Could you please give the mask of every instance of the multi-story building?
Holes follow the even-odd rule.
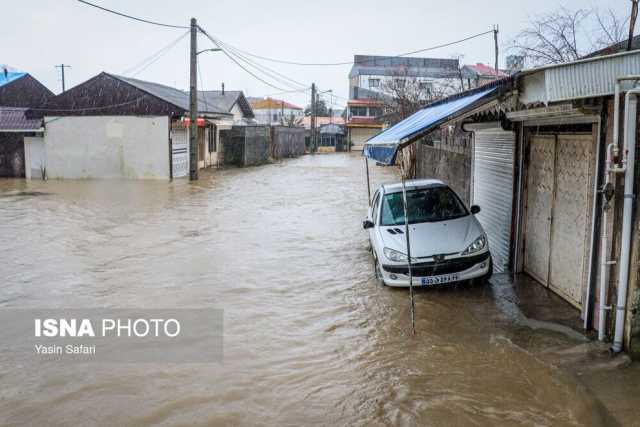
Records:
[[[432,98],[443,91],[444,87],[459,83],[459,61],[454,59],[399,57],[355,55],[353,65],[349,74],[349,100],[347,104],[347,137],[351,144],[351,148],[355,150],[361,150],[364,142],[383,128],[383,122],[381,118],[385,101],[391,100],[393,96],[393,87],[401,87],[410,81],[425,99]]]

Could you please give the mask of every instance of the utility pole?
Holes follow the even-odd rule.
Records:
[[[190,154],[189,158],[190,178],[191,181],[198,180],[198,155],[197,132],[196,119],[197,121],[197,34],[198,30],[196,18],[191,18],[190,37],[190,108],[189,115],[190,119],[189,128],[189,146]]]
[[[498,57],[499,53],[498,44],[498,33],[499,29],[497,24],[495,24],[493,29],[494,37],[495,59],[495,71],[496,77],[497,79],[499,74],[498,65]]]
[[[627,51],[631,50],[635,24],[638,12],[638,0],[631,0],[632,4],[632,8],[629,20],[629,36],[627,44]]]
[[[312,89],[311,98],[311,152],[314,153],[316,149],[316,88],[315,83],[312,83],[311,91]]]
[[[60,68],[61,70],[62,91],[63,92],[65,92],[66,89],[65,84],[65,68],[71,68],[71,66],[70,65],[60,64],[61,65],[56,65],[55,68]]]

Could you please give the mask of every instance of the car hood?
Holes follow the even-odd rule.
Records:
[[[458,253],[464,250],[479,236],[483,233],[482,227],[473,214],[452,220],[409,224],[412,258],[429,257],[438,254],[449,254]],[[406,237],[404,233],[405,229],[404,225],[398,226],[381,226],[379,230],[384,246],[406,254]],[[402,233],[391,234],[388,230],[400,229]]]

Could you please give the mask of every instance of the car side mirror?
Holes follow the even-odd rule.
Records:
[[[476,214],[478,214],[481,210],[480,206],[476,205],[472,205],[470,209],[471,213],[475,215]]]
[[[366,229],[373,228],[374,226],[373,222],[369,220],[365,220],[364,222],[363,220],[363,228]]]

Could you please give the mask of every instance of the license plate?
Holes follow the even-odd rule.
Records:
[[[447,283],[459,280],[458,279],[458,274],[450,274],[446,275],[428,277],[421,278],[421,282],[422,286],[426,286]]]

